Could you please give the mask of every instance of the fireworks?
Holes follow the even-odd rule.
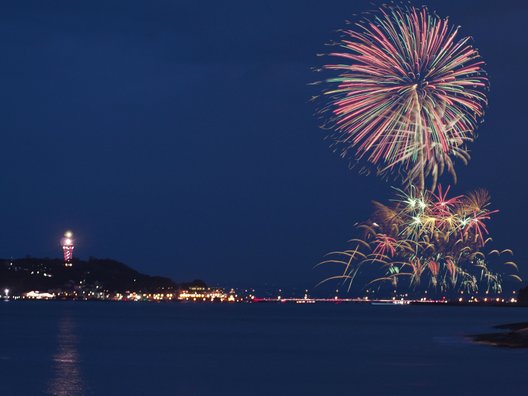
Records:
[[[456,179],[454,160],[458,159],[465,163],[470,159],[466,144],[474,139],[474,132],[484,113],[488,82],[479,53],[469,43],[470,37],[458,38],[458,29],[424,8],[418,9],[411,6],[383,6],[379,11],[355,24],[354,29],[342,30],[342,37],[339,43],[340,50],[327,54],[333,58],[339,58],[339,63],[326,64],[323,68],[337,75],[326,80],[321,111],[334,131],[336,143],[345,157],[354,148],[356,160],[364,160],[375,165],[380,173],[400,171],[407,185],[414,183],[420,192],[424,190],[426,177],[431,177],[433,189],[438,177],[446,170]]]
[[[501,292],[504,268],[518,269],[510,258],[511,250],[489,250],[488,222],[497,211],[490,209],[490,195],[483,189],[464,195],[449,197],[449,190],[437,185],[438,178],[447,170],[456,182],[455,160],[467,163],[469,159],[468,144],[474,140],[476,127],[482,119],[487,102],[488,79],[479,52],[470,45],[470,37],[459,37],[458,28],[423,7],[388,5],[354,23],[351,29],[342,30],[337,50],[326,55],[334,60],[325,64],[321,70],[333,75],[325,80],[320,111],[326,126],[332,128],[334,141],[344,157],[350,154],[360,163],[366,163],[376,168],[379,174],[396,173],[403,178],[404,189],[396,189],[396,197],[389,205],[374,202],[374,212],[369,220],[358,225],[359,238],[353,239],[351,249],[330,254],[330,259],[321,263],[343,265],[343,271],[325,280],[339,279],[350,285],[359,278],[373,274],[368,287],[388,282],[394,289],[404,284],[414,288],[430,288],[443,292],[455,290],[474,292],[483,287],[488,292]],[[517,274],[511,274],[514,279],[521,280]]]
[[[468,194],[448,198],[449,188],[444,191],[440,185],[434,193],[421,191],[413,187],[407,192],[397,189],[396,197],[389,206],[374,201],[374,212],[370,220],[357,226],[363,237],[352,240],[353,248],[349,250],[331,253],[332,258],[320,264],[339,264],[344,266],[344,271],[338,275],[327,279],[340,279],[351,284],[361,271],[372,271],[376,274],[370,284],[387,281],[396,288],[403,278],[408,278],[408,284],[416,289],[425,282],[425,288],[432,287],[441,291],[462,290],[473,292],[478,290],[480,284],[484,284],[487,291],[498,292],[502,290],[501,275],[491,270],[490,266],[512,255],[511,250],[485,252],[490,241],[486,223],[497,210],[490,210],[489,194],[483,189]],[[517,269],[516,264],[510,260],[501,264]],[[510,275],[516,279],[521,280],[517,275]]]

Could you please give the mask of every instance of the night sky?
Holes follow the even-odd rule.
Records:
[[[322,277],[313,267],[327,251],[346,247],[345,241],[353,235],[353,223],[368,218],[371,199],[385,200],[390,193],[390,184],[375,177],[362,177],[329,149],[309,101],[315,89],[307,83],[320,78],[309,69],[318,63],[316,55],[353,14],[373,8],[370,1],[209,1],[27,1],[3,2],[0,17],[1,59],[0,63],[1,163],[0,257],[60,256],[58,241],[66,229],[72,229],[77,237],[76,255],[115,258],[143,272],[170,276],[178,281],[201,278],[213,284],[254,286],[311,287]],[[528,56],[528,2],[437,0],[427,4],[441,16],[450,16],[452,23],[462,26],[462,35],[472,35],[486,63],[491,82],[490,105],[476,142],[471,146],[472,160],[467,168],[459,164],[457,194],[480,186],[489,189],[499,213],[489,227],[498,248],[513,248],[523,276],[528,275],[527,206],[528,201],[526,104]]]

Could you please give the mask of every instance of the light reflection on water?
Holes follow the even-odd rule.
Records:
[[[496,348],[466,342],[465,335],[492,332],[492,325],[526,321],[528,308],[428,306],[373,306],[357,304],[185,304],[43,302],[25,301],[0,305],[0,395],[126,395],[249,396],[292,395],[312,396],[349,394],[360,395],[413,395],[444,396],[452,394],[476,395],[528,395],[526,372],[527,351]],[[486,362],[493,362],[493,371],[485,370]]]
[[[53,376],[50,382],[48,390],[49,394],[60,396],[70,396],[85,395],[84,385],[80,368],[80,361],[78,349],[78,338],[76,332],[76,324],[70,313],[65,312],[63,317],[58,321],[57,344],[57,350],[52,359],[53,365]]]

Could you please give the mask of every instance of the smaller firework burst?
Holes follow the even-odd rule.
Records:
[[[374,201],[374,212],[369,220],[357,226],[362,236],[351,240],[353,245],[352,249],[329,253],[330,257],[320,264],[338,264],[344,266],[344,271],[323,281],[338,280],[348,284],[349,290],[354,280],[362,272],[374,275],[368,286],[389,282],[395,288],[401,285],[415,289],[432,289],[444,292],[459,290],[475,292],[482,288],[488,292],[498,293],[502,291],[503,271],[509,266],[516,272],[518,267],[510,258],[513,254],[511,250],[487,250],[491,240],[488,234],[486,223],[497,210],[490,209],[490,197],[486,190],[478,190],[465,195],[448,197],[449,189],[444,190],[439,185],[435,192],[421,191],[413,187],[406,191],[395,189],[396,197],[388,206]],[[514,274],[507,275],[520,281],[519,275]],[[495,271],[490,268],[497,265],[503,266]]]

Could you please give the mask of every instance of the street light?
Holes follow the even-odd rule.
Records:
[[[4,288],[5,297],[8,298],[9,298],[9,292],[10,290],[6,288],[5,290]]]

